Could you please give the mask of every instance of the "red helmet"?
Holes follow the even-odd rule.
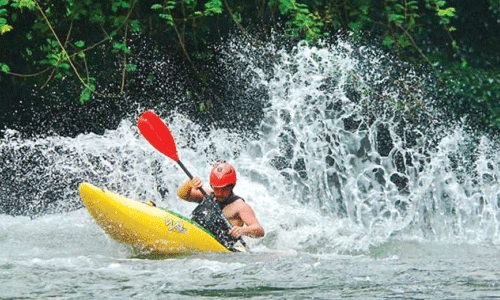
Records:
[[[210,175],[210,185],[213,187],[225,187],[229,185],[236,185],[236,172],[234,168],[231,164],[225,162],[221,162],[216,164],[212,169]]]

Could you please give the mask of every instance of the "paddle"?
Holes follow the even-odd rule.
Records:
[[[152,110],[148,110],[141,115],[138,120],[138,128],[141,133],[152,146],[162,153],[176,162],[182,169],[190,179],[194,178],[191,174],[180,160],[177,151],[175,141],[168,127]],[[232,227],[232,226],[227,219],[221,212],[221,217],[228,226],[228,227]],[[201,186],[200,190],[206,199],[209,196]],[[239,238],[244,247],[247,248],[247,246],[243,239]]]
[[[162,153],[176,162],[180,166],[190,179],[194,179],[191,174],[180,160],[177,151],[175,141],[169,129],[166,125],[153,111],[150,110],[143,113],[138,120],[138,128],[141,133],[152,146]],[[201,187],[200,190],[205,197],[209,196]]]

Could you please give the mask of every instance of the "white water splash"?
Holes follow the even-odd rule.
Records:
[[[367,251],[371,247],[392,240],[415,238],[423,240],[498,244],[500,227],[499,196],[499,157],[496,143],[486,137],[476,137],[466,132],[461,124],[447,120],[433,104],[435,100],[425,88],[430,80],[409,68],[392,63],[390,57],[373,49],[341,41],[321,48],[300,44],[290,50],[276,50],[275,44],[262,48],[234,45],[228,47],[228,65],[237,68],[234,73],[247,78],[250,90],[258,89],[266,91],[262,99],[246,99],[264,102],[263,119],[254,135],[222,129],[214,129],[207,133],[199,125],[176,113],[160,113],[167,121],[177,143],[181,159],[192,173],[207,178],[212,163],[220,158],[236,164],[239,177],[235,192],[251,204],[267,232],[266,238],[251,243],[275,249],[294,249],[313,252]],[[74,138],[52,137],[29,140],[17,139],[14,132],[9,132],[0,144],[2,163],[0,196],[3,212],[16,213],[62,212],[82,207],[77,192],[78,183],[86,181],[142,201],[150,199],[186,215],[195,207],[179,200],[175,196],[176,187],[187,178],[175,163],[155,151],[137,132],[134,121],[124,120],[116,130],[109,130],[103,136],[88,134]],[[262,51],[273,55],[260,55]],[[7,204],[12,202],[12,212]]]

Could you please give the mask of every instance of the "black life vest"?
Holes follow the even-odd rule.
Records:
[[[206,229],[223,245],[231,251],[235,251],[233,247],[237,240],[232,236],[228,234],[228,233],[231,228],[224,216],[222,212],[223,208],[241,198],[235,195],[231,196],[222,203],[218,203],[214,201],[214,194],[210,194],[209,197],[205,198],[193,211],[191,215],[192,220]]]

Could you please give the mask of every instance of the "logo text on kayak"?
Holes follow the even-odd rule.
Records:
[[[183,225],[183,224],[182,220],[178,220],[176,223],[174,219],[167,217],[165,221],[165,223],[168,228],[169,232],[176,231],[182,234],[187,232],[187,230]]]

